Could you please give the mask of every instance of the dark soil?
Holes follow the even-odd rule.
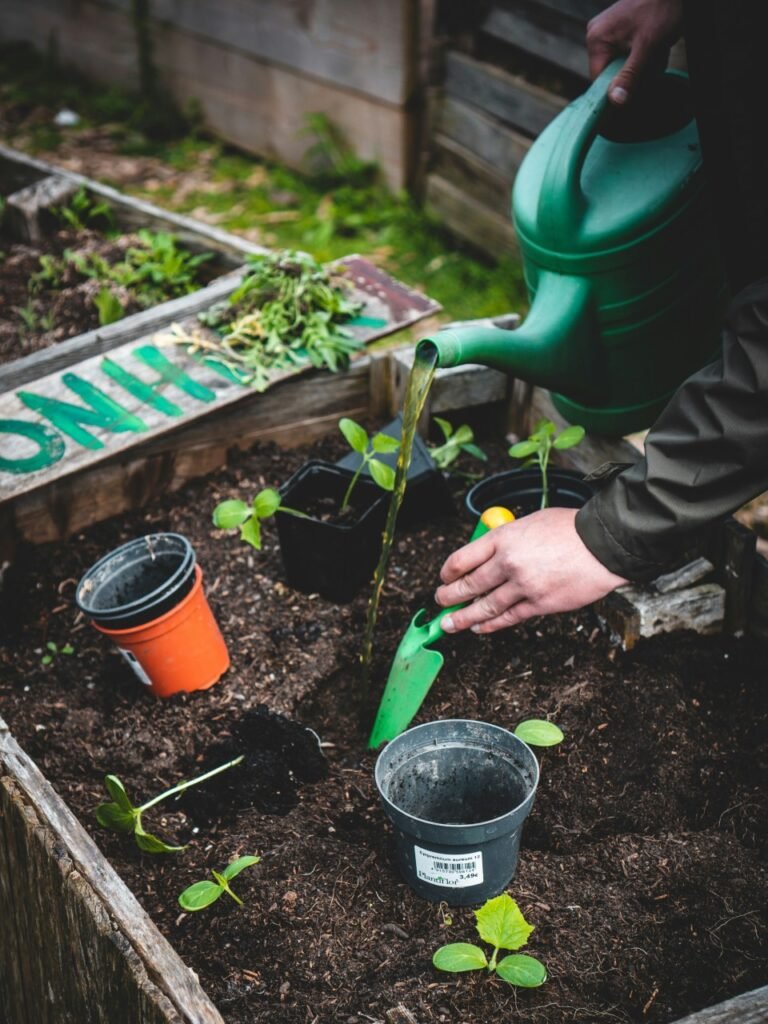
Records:
[[[432,952],[444,942],[475,940],[473,912],[418,899],[396,874],[391,838],[372,783],[373,760],[358,713],[359,663],[368,592],[343,607],[287,588],[271,523],[262,553],[210,527],[214,503],[278,485],[308,457],[339,457],[332,444],[288,452],[264,447],[145,511],[96,526],[69,542],[28,550],[6,574],[3,589],[0,705],[17,738],[41,766],[203,984],[229,1024],[384,1021],[386,1010],[403,1003],[421,1024],[487,1024],[516,1017],[539,1024],[606,1021],[663,1023],[768,982],[765,906],[768,750],[765,652],[733,639],[679,635],[642,642],[629,654],[612,647],[592,610],[535,621],[487,638],[465,635],[442,641],[447,662],[416,721],[453,717],[480,719],[511,728],[526,717],[550,718],[565,731],[565,742],[542,755],[542,782],[524,832],[520,863],[509,891],[535,928],[527,949],[546,963],[550,979],[538,990],[516,990],[484,974],[444,975],[432,968]],[[160,702],[147,695],[106,640],[75,614],[75,582],[98,557],[132,537],[160,529],[186,533],[196,549],[208,595],[232,654],[232,668],[214,688]],[[439,564],[471,531],[469,520],[459,516],[405,532],[396,540],[376,637],[373,681],[380,691],[398,641],[416,609],[431,606]],[[211,790],[147,812],[146,827],[165,839],[189,844],[180,855],[142,855],[129,839],[100,829],[93,818],[107,772],[118,774],[137,803],[235,753],[246,753],[248,776],[225,773]],[[199,914],[182,914],[176,898],[183,888],[246,852],[263,858],[232,884],[245,906],[225,898]],[[74,644],[75,654],[40,665],[46,641]],[[275,714],[312,728],[322,740],[323,765],[312,735]]]
[[[98,256],[111,265],[122,261],[128,249],[139,244],[138,236],[131,234],[109,237],[89,228],[77,231],[70,229],[54,231],[39,243],[31,244],[10,241],[0,236],[3,257],[0,261],[0,365],[99,327],[99,314],[94,299],[105,286],[103,281],[85,277],[72,265],[60,259],[65,251],[84,257]],[[146,308],[128,288],[113,283],[108,287],[123,308],[125,317]],[[40,256],[54,257],[59,269],[56,281],[42,280],[35,284],[32,278],[41,271]],[[203,263],[200,278],[203,283],[212,276]]]

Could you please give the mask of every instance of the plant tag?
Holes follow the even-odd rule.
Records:
[[[118,648],[119,651],[140,681],[145,685],[151,687],[152,681],[139,662],[135,655],[129,650]]]
[[[416,873],[419,879],[429,883],[451,888],[461,888],[482,884],[484,879],[482,852],[478,851],[457,855],[429,851],[414,845]]]

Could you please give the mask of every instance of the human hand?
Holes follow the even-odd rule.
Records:
[[[614,58],[629,53],[623,68],[611,82],[608,88],[608,100],[619,106],[624,105],[633,95],[638,80],[651,67],[658,64],[663,71],[671,46],[679,36],[682,22],[682,0],[619,0],[588,22],[586,38],[591,79],[595,79]]]
[[[608,570],[585,546],[575,529],[576,509],[550,508],[533,513],[513,522],[499,526],[453,553],[440,570],[443,583],[436,591],[436,601],[444,607],[470,601],[467,606],[442,619],[441,627],[447,634],[470,628],[477,633],[490,633],[519,623],[533,616],[577,609],[600,598],[628,581]]]

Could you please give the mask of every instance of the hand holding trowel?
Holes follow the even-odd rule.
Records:
[[[444,662],[443,654],[427,647],[445,635],[441,625],[443,618],[464,605],[457,605],[443,610],[429,622],[425,622],[426,610],[421,608],[416,614],[398,646],[378,710],[369,742],[369,749],[376,749],[381,743],[391,740],[406,729],[416,714]],[[476,539],[495,527],[514,520],[514,515],[505,508],[496,506],[483,512],[471,538]]]

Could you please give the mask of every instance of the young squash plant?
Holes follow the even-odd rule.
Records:
[[[430,455],[439,469],[446,471],[458,458],[462,452],[482,461],[487,461],[488,457],[474,442],[474,435],[472,429],[469,425],[463,424],[454,429],[453,425],[448,421],[435,415],[434,420],[443,435],[443,443],[430,448]]]
[[[250,505],[241,499],[228,499],[216,505],[213,512],[213,525],[221,529],[239,528],[241,540],[260,550],[262,546],[262,522],[272,517],[279,511],[303,518],[308,518],[307,513],[282,505],[279,492],[273,488],[265,488],[256,495]],[[362,426],[347,417],[340,419],[338,426],[351,449],[361,455],[361,462],[351,479],[340,504],[339,513],[343,513],[349,506],[354,489],[364,469],[368,468],[375,483],[384,490],[391,491],[394,485],[395,471],[376,456],[397,451],[400,441],[381,432],[370,437]]]
[[[453,943],[442,946],[434,953],[432,962],[437,969],[452,973],[481,970],[496,974],[509,984],[520,987],[533,988],[542,985],[547,977],[546,967],[533,956],[513,952],[499,960],[500,950],[516,951],[526,945],[534,927],[527,922],[517,904],[506,892],[499,896],[490,899],[479,909],[475,911],[476,927],[481,939],[493,947],[493,952],[489,960],[483,948],[471,943]]]
[[[247,855],[239,858],[227,865],[220,873],[212,869],[211,871],[214,881],[204,880],[194,883],[183,891],[178,898],[178,902],[184,910],[191,912],[199,911],[211,905],[226,893],[239,905],[243,906],[243,901],[230,887],[229,882],[244,870],[260,862],[260,856]]]
[[[133,835],[137,845],[142,851],[150,853],[169,853],[183,850],[184,846],[172,846],[145,830],[143,825],[142,816],[146,811],[172,796],[181,794],[191,787],[199,784],[222,772],[238,765],[244,759],[242,755],[194,779],[179,783],[139,806],[134,806],[130,799],[122,782],[117,776],[109,774],[105,778],[105,786],[112,799],[97,806],[95,816],[100,825],[113,831]]]
[[[548,468],[551,450],[566,450],[579,444],[585,435],[584,427],[577,425],[568,426],[557,435],[556,426],[551,420],[542,419],[537,424],[534,430],[528,438],[518,442],[509,448],[508,453],[511,457],[526,460],[523,465],[538,465],[540,471],[542,488],[541,508],[547,508],[549,504],[549,491]]]

